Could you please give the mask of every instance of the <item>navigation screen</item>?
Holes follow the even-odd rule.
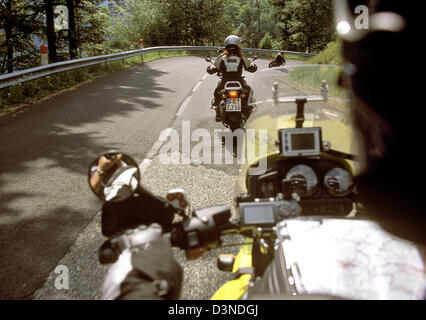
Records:
[[[294,132],[291,136],[291,149],[294,150],[310,150],[315,149],[315,135],[312,133],[302,133],[294,134]]]
[[[274,210],[272,206],[270,205],[260,205],[262,206],[256,205],[258,206],[248,206],[244,208],[244,224],[248,225],[261,224],[274,224],[275,222],[274,214]]]

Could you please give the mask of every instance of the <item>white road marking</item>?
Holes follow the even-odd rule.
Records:
[[[172,129],[173,128],[167,128],[161,132],[159,139],[155,142],[149,151],[146,157],[139,165],[140,170],[142,175],[147,170],[150,165],[152,161],[151,159],[156,155],[159,149],[167,137]],[[180,117],[183,113],[188,104],[192,97],[191,95],[184,100],[176,114],[176,117]],[[192,90],[192,92],[195,92],[201,84],[204,79],[209,75],[207,74],[206,73],[203,77]]]
[[[147,158],[146,158],[139,164],[139,167],[140,171],[142,177],[152,162],[152,160]]]
[[[258,70],[258,72],[264,72],[274,70],[286,70],[285,67],[274,67],[270,68],[267,68]]]
[[[331,117],[336,119],[341,120],[341,118],[338,114],[334,113],[331,112],[327,110],[323,110],[323,111],[326,115],[331,116]]]
[[[201,79],[193,89],[192,92],[195,92],[201,84],[202,83]]]
[[[177,117],[180,117],[183,113],[189,102],[192,96],[188,96],[182,104],[177,113],[176,114]]]
[[[149,151],[147,155],[147,158],[150,159],[154,157],[154,156],[158,151],[161,146],[166,140],[169,135],[170,135],[172,128],[166,128],[160,133],[160,137],[159,138],[153,145]]]
[[[151,159],[156,155],[159,150],[161,146],[166,140],[169,135],[170,135],[172,128],[169,127],[160,132],[160,136],[156,142],[153,145],[147,154],[146,158],[139,164],[140,172],[141,170],[141,176],[147,170],[150,165],[152,161]]]

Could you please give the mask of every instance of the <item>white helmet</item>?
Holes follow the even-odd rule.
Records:
[[[234,45],[238,47],[240,47],[240,45],[241,41],[239,37],[235,35],[229,35],[225,40],[225,48],[229,46],[230,45]]]

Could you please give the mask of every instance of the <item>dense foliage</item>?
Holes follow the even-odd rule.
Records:
[[[144,46],[169,45],[206,45],[222,45],[225,37],[232,33],[239,35],[245,47],[255,47],[275,49],[304,51],[307,46],[312,51],[322,50],[330,41],[334,40],[334,27],[332,23],[332,0],[141,0],[113,0],[107,1],[93,0],[0,0],[0,74],[35,66],[40,63],[39,47],[42,42],[49,43],[49,61],[53,62],[81,57],[134,49],[138,47],[139,39],[144,39]],[[67,5],[69,13],[69,30],[55,30],[53,21],[56,17],[53,8],[58,5]]]

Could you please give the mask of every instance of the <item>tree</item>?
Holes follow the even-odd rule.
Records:
[[[0,74],[1,74],[31,67],[37,64],[39,56],[37,53],[38,49],[35,45],[33,40],[34,36],[40,36],[43,32],[43,22],[40,14],[43,10],[41,1],[7,0],[0,0]]]
[[[78,44],[76,30],[75,8],[74,2],[78,6],[80,2],[79,0],[66,0],[66,4],[68,9],[68,15],[69,13],[68,20],[69,18],[68,34],[69,50],[70,58],[71,60],[77,58],[78,46]]]
[[[272,49],[272,42],[273,40],[271,35],[267,32],[260,42],[259,47],[259,48],[266,49]]]
[[[306,46],[315,51],[324,49],[328,43],[334,40],[335,36],[335,30],[332,17],[332,0],[306,0],[302,1],[294,0],[286,0],[282,1],[275,1],[274,4],[278,9],[278,17],[282,23],[283,33],[293,50],[304,50]]]
[[[111,26],[113,22],[113,18],[110,16],[112,9],[101,0],[80,0],[75,2],[75,18],[76,40],[78,48],[84,55],[89,56],[107,53],[111,52]],[[132,28],[136,26],[128,26]],[[110,2],[111,4],[116,2]]]
[[[58,60],[56,42],[56,37],[54,23],[54,11],[53,4],[52,0],[44,0],[45,13],[46,19],[46,34],[48,45],[48,52],[49,62],[52,63],[59,61]]]
[[[149,45],[203,45],[206,39],[213,43],[218,40],[222,41],[226,36],[234,27],[231,19],[226,14],[226,0],[153,0],[149,1],[145,0],[131,0],[126,3],[117,5],[117,12],[120,14],[113,18],[114,22],[112,28],[114,46],[136,46],[140,38],[143,38],[145,43]]]

